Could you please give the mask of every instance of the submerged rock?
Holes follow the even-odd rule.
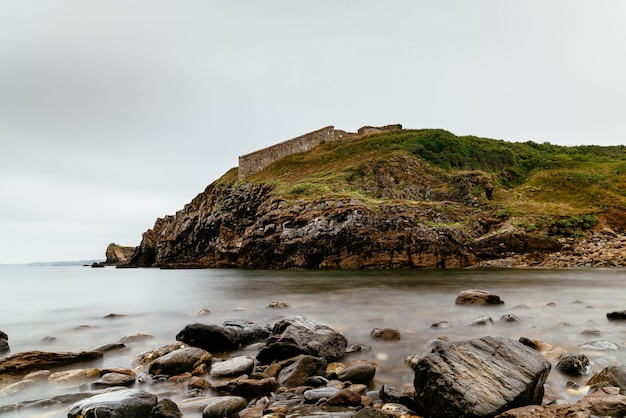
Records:
[[[460,305],[500,305],[504,303],[499,296],[488,291],[479,289],[470,289],[459,293],[455,301],[455,304]]]
[[[28,351],[19,353],[0,359],[0,375],[11,376],[20,376],[35,371],[45,369],[51,370],[56,368],[68,366],[75,364],[89,362],[103,358],[103,353],[99,351],[87,351],[76,353],[65,352],[61,353],[36,351]]]
[[[176,340],[181,341],[192,346],[201,348],[212,353],[220,353],[232,351],[268,337],[270,333],[270,325],[241,320],[239,321],[226,321],[222,326],[216,325],[208,325],[197,323],[189,324],[176,335]]]
[[[551,366],[540,354],[517,341],[507,338],[483,337],[483,338],[455,343],[440,342],[428,353],[421,358],[414,367],[415,375],[414,381],[415,395],[414,399],[420,412],[432,418],[457,417],[489,417],[512,408],[532,404],[540,404],[543,397],[543,385],[549,373]]]

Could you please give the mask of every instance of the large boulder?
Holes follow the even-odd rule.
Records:
[[[265,365],[277,360],[283,360],[303,354],[318,357],[322,357],[329,361],[336,361],[346,354],[347,340],[343,334],[325,325],[320,324],[300,316],[283,319],[275,324],[267,341],[257,356],[258,361]]]
[[[222,326],[216,325],[208,325],[197,323],[189,324],[176,335],[176,340],[181,341],[191,346],[198,347],[213,353],[220,353],[232,351],[268,337],[270,333],[270,329],[269,325],[240,320],[241,321],[227,321]]]
[[[210,353],[200,348],[194,347],[188,347],[179,349],[158,358],[149,365],[149,373],[152,375],[164,375],[171,376],[192,371],[199,366],[206,364],[210,364],[212,357]]]
[[[471,290],[462,291],[458,294],[454,304],[461,305],[500,305],[504,303],[499,296],[488,291],[479,289],[469,289]]]
[[[75,353],[67,352],[53,352],[29,351],[19,353],[0,359],[0,376],[21,376],[31,372],[44,369],[51,370],[56,368],[70,366],[74,364],[89,362],[103,358],[103,353],[99,351],[87,351]]]
[[[157,396],[139,389],[121,389],[99,394],[75,403],[70,409],[68,413],[68,418],[144,418],[150,416],[151,411],[157,404]]]
[[[550,371],[551,365],[536,351],[510,338],[488,337],[455,343],[437,342],[432,351],[421,357],[414,367],[415,374],[414,383],[416,404],[419,412],[431,418],[457,417],[462,418],[490,417],[512,408],[533,404],[540,404],[544,394],[543,385]]]

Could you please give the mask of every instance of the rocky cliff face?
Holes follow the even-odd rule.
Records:
[[[112,243],[107,246],[107,248],[105,252],[106,260],[104,263],[106,265],[118,265],[128,263],[132,257],[137,247],[123,246]]]
[[[338,198],[289,202],[273,195],[272,186],[263,184],[222,185],[214,183],[176,214],[157,220],[154,227],[146,232],[130,263],[135,266],[172,267],[320,268],[347,269],[370,268],[403,268],[420,267],[457,268],[471,266],[484,259],[488,259],[507,251],[524,251],[556,244],[545,240],[530,240],[523,235],[501,234],[484,237],[498,225],[498,220],[488,215],[488,210],[478,208],[476,203],[466,198],[466,192],[476,184],[484,183],[484,179],[468,176],[463,180],[455,177],[452,187],[439,203],[427,202],[420,204],[399,200],[391,200],[375,205],[358,199]]]

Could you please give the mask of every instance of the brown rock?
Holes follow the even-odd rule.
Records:
[[[401,340],[401,335],[400,331],[396,329],[386,328],[375,328],[370,332],[370,337],[374,339],[385,340],[389,341],[392,340]]]
[[[455,301],[455,304],[460,305],[497,305],[504,304],[504,301],[501,300],[499,296],[485,290],[477,289],[470,289],[459,293]]]
[[[0,358],[0,376],[21,376],[34,371],[45,369],[50,370],[75,364],[95,361],[103,357],[103,353],[99,351],[89,351],[77,353],[62,353],[35,351],[28,351],[15,354],[4,358]]]

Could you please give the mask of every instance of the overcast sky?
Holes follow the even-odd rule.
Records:
[[[153,226],[155,219],[175,212],[236,163],[238,156],[328,125],[353,132],[362,126],[401,123],[406,128],[444,128],[458,135],[468,134],[512,141],[532,141],[569,145],[586,144],[609,145],[625,143],[626,126],[626,1],[506,0],[358,1],[324,0],[164,1],[4,0],[0,2],[0,263],[95,259],[103,259],[106,244],[139,245],[142,233]]]

